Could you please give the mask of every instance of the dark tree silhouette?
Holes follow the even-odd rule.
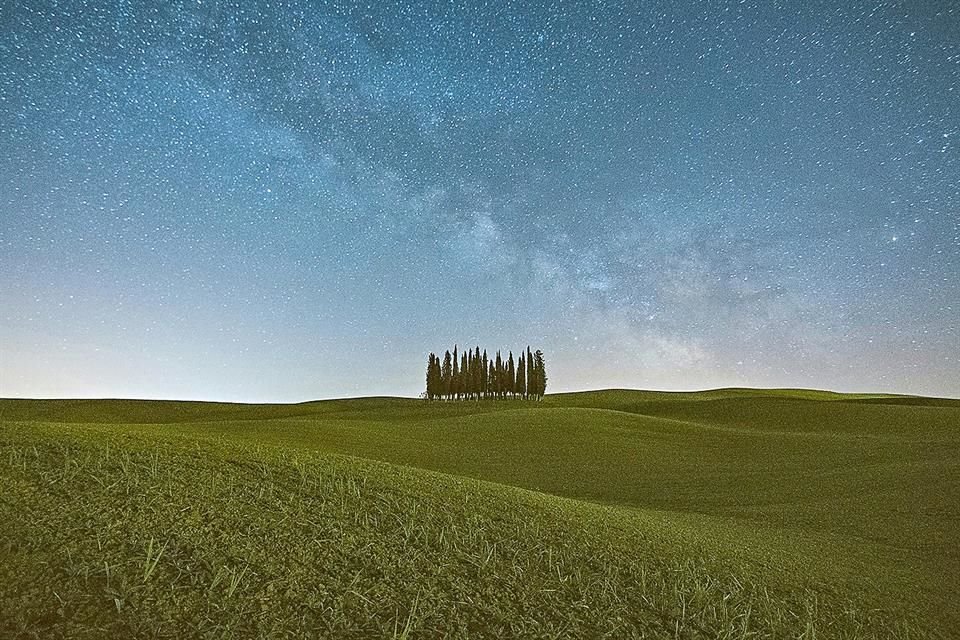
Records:
[[[452,396],[458,397],[459,391],[459,385],[460,375],[457,344],[455,345],[452,357],[453,368],[451,382],[451,387],[450,391]]]
[[[442,372],[441,393],[444,398],[449,398],[452,392],[452,382],[453,374],[451,352],[447,350],[443,361]]]
[[[438,391],[435,379],[434,378],[434,369],[436,361],[436,356],[431,352],[428,358],[428,363],[426,373],[426,395],[428,399],[435,399],[438,395]]]
[[[535,383],[534,395],[537,399],[541,399],[545,394],[548,379],[546,375],[545,362],[542,350],[537,350],[533,355],[534,361]]]
[[[472,388],[472,397],[479,400],[483,392],[483,373],[485,370],[485,365],[480,352],[480,347],[476,345],[472,358],[471,374]]]
[[[525,398],[527,393],[526,382],[526,373],[525,360],[522,351],[518,359],[515,386],[515,393]]]
[[[488,397],[496,398],[495,375],[495,362],[491,359],[488,364],[487,383]]]
[[[490,357],[487,350],[481,350],[480,345],[462,350],[455,344],[453,352],[445,351],[442,359],[433,352],[429,353],[427,361],[425,398],[432,400],[468,399],[472,400],[514,398],[529,400],[542,399],[546,386],[543,352],[539,350],[532,352],[529,346],[519,351],[517,357],[509,350],[507,358],[503,358],[499,349]]]
[[[481,381],[480,392],[482,397],[487,397],[490,390],[489,381],[489,363],[487,353],[488,352],[484,349],[482,356],[480,373]]]
[[[433,356],[433,370],[429,373],[433,381],[433,397],[438,398],[443,392],[443,373],[440,368],[440,356]]]
[[[527,377],[526,386],[527,393],[530,397],[534,395],[534,387],[533,383],[534,379],[533,375],[534,371],[533,366],[534,360],[529,346],[528,344],[526,351],[526,356],[525,360]]]

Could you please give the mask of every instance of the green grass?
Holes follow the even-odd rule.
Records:
[[[375,637],[946,638],[960,625],[954,604],[960,596],[960,401],[875,394],[848,395],[806,390],[727,389],[685,394],[618,390],[548,396],[543,402],[430,403],[388,397],[283,405],[250,405],[133,401],[0,401],[0,637]]]

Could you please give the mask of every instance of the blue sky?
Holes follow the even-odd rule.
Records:
[[[960,9],[953,2],[499,3],[193,2],[186,3],[82,2],[12,3],[0,14],[0,396],[155,397],[275,401],[372,394],[415,395],[422,389],[426,354],[459,343],[496,349],[543,348],[553,391],[613,386],[682,389],[729,385],[814,387],[960,396]]]

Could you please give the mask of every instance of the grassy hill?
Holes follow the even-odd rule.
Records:
[[[390,397],[275,405],[109,400],[0,400],[0,506],[0,637],[209,636],[450,637],[878,637],[948,637],[960,623],[953,606],[960,594],[960,400],[796,390],[721,389],[696,394],[616,390],[547,396],[543,402],[430,403]]]

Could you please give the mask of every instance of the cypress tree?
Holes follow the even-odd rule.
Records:
[[[432,376],[433,380],[434,396],[436,399],[442,392],[442,379],[440,358],[436,355],[434,358]]]
[[[428,358],[426,373],[426,395],[427,399],[433,399],[436,391],[434,385],[433,374],[435,355],[430,351]]]
[[[472,395],[475,399],[479,399],[482,393],[482,382],[481,367],[482,363],[479,345],[476,345],[472,358],[473,365],[471,369],[472,391]]]
[[[425,381],[426,385],[426,396],[429,400],[431,394],[432,388],[432,382],[431,378],[433,362],[433,353],[431,352],[428,356],[428,361],[426,371]]]
[[[463,397],[466,395],[468,378],[467,371],[467,352],[463,352],[461,355],[461,371],[460,380],[458,388],[459,397]]]
[[[537,368],[537,364],[535,356],[532,353],[527,362],[528,386],[528,394],[531,398],[536,399],[538,395],[539,383],[539,373]]]
[[[483,398],[486,398],[489,392],[489,363],[486,350],[484,348],[481,361],[481,369],[480,373],[481,377],[481,387],[480,391]]]
[[[479,373],[481,364],[479,354],[476,349],[471,354],[471,398],[475,399],[479,398],[480,388],[480,377]]]
[[[500,351],[498,349],[496,356],[494,370],[492,377],[493,381],[494,391],[497,398],[501,397],[502,391],[502,375],[503,365]]]
[[[526,384],[526,375],[525,358],[522,351],[518,359],[515,387],[515,392],[522,397],[525,398],[527,393]]]
[[[501,392],[503,397],[505,397],[509,394],[511,390],[511,386],[508,382],[510,368],[509,367],[508,360],[505,358],[503,361],[503,368],[501,372]]]
[[[509,351],[508,356],[505,384],[505,389],[506,393],[513,395],[515,391],[516,374],[514,358],[511,350]]]
[[[536,374],[536,388],[535,393],[540,400],[545,394],[548,379],[546,375],[544,355],[542,351],[538,349],[534,354],[534,367]]]
[[[532,358],[528,365],[528,393],[535,399],[537,398],[539,386],[538,387],[539,374],[535,357],[532,356]]]
[[[449,350],[446,350],[441,373],[442,381],[440,392],[446,399],[451,395],[453,372],[451,354]]]
[[[493,395],[493,381],[494,377],[493,364],[493,360],[490,360],[487,364],[487,397],[492,399]]]
[[[528,346],[526,352],[526,359],[525,359],[527,378],[526,389],[529,396],[535,395],[535,381],[534,360],[529,345]]]
[[[451,381],[451,394],[453,397],[457,397],[459,392],[459,383],[461,374],[460,372],[457,346],[456,344],[452,355],[453,371]]]
[[[468,374],[466,380],[466,394],[467,398],[472,399],[474,396],[476,388],[475,384],[476,376],[476,364],[473,348],[467,350],[468,370]]]

